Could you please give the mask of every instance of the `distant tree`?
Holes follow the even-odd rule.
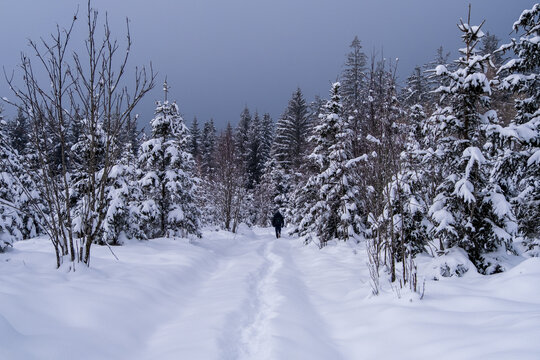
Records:
[[[30,145],[30,139],[28,135],[28,121],[22,109],[19,108],[16,118],[8,124],[9,132],[8,136],[10,137],[11,141],[11,146],[17,151],[19,155],[25,155]]]
[[[259,132],[261,140],[260,151],[261,163],[266,164],[270,160],[272,147],[274,140],[274,123],[269,113],[265,113],[262,119]]]
[[[234,134],[235,142],[236,156],[242,170],[242,175],[245,186],[248,186],[247,167],[249,152],[248,148],[250,139],[249,137],[250,129],[252,125],[252,117],[249,110],[246,106],[242,112],[240,118],[240,120],[237,126]]]
[[[347,59],[345,63],[345,67],[341,76],[341,90],[344,104],[348,110],[356,110],[360,108],[362,104],[364,95],[363,93],[363,89],[365,85],[366,76],[365,72],[367,63],[367,57],[363,51],[361,43],[356,35],[350,46],[351,51],[347,54]]]
[[[193,157],[196,161],[198,163],[200,162],[201,152],[201,135],[198,122],[197,117],[194,117],[190,130],[191,139],[189,149]]]
[[[264,169],[264,163],[261,152],[263,143],[262,123],[257,111],[255,112],[248,133],[248,141],[246,145],[246,162],[247,188],[252,189],[259,183]]]
[[[353,132],[353,153],[356,156],[361,153],[359,139],[361,135],[364,104],[366,100],[366,83],[367,57],[363,51],[360,41],[356,35],[350,46],[350,51],[347,55],[344,69],[340,77],[341,90],[344,108],[344,115],[351,124],[351,128]]]
[[[283,114],[277,123],[275,137],[272,151],[274,159],[287,171],[297,171],[304,162],[307,154],[308,143],[308,139],[310,132],[310,121],[307,104],[299,87],[292,95],[287,107]]]
[[[209,119],[211,121],[205,122],[201,138],[201,146],[200,150],[201,156],[201,173],[203,177],[211,177],[215,169],[216,165],[215,161],[216,139],[216,130],[214,124],[213,119]]]
[[[409,106],[419,105],[423,107],[427,105],[429,107],[430,93],[429,80],[421,66],[416,66],[413,71],[411,75],[407,78],[406,85],[402,92],[402,98],[404,103]]]
[[[216,168],[214,180],[212,183],[213,187],[211,193],[212,204],[215,208],[215,214],[217,223],[225,229],[236,233],[238,224],[242,221],[243,211],[245,207],[246,199],[246,192],[242,177],[242,169],[238,160],[236,144],[232,127],[229,122],[226,128],[225,132],[220,136],[217,142],[216,161]]]

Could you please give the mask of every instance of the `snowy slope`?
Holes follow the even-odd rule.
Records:
[[[206,231],[202,239],[196,241],[163,239],[131,243],[113,249],[121,261],[116,261],[107,248],[95,246],[90,270],[81,266],[74,272],[54,269],[54,254],[48,241],[42,238],[16,243],[13,250],[0,256],[0,359],[357,359],[539,359],[540,348],[540,258],[525,260],[505,273],[486,277],[470,272],[463,277],[431,279],[434,261],[426,258],[419,260],[421,271],[429,276],[423,301],[404,291],[399,299],[394,292],[388,291],[377,297],[372,297],[364,250],[344,243],[332,244],[321,251],[313,246],[303,246],[297,238],[274,239],[271,229],[242,229],[237,236],[224,232]]]

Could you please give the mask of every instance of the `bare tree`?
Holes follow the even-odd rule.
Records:
[[[119,43],[112,37],[106,15],[102,35],[98,35],[98,13],[88,0],[87,17],[87,37],[84,43],[84,52],[71,51],[73,32],[77,19],[76,14],[69,27],[63,30],[59,26],[49,39],[42,39],[38,42],[28,41],[34,56],[21,55],[22,86],[18,87],[12,77],[5,76],[20,104],[14,104],[24,112],[31,124],[31,136],[38,163],[36,177],[41,182],[42,190],[49,212],[44,226],[55,248],[57,267],[61,266],[66,255],[73,264],[77,261],[89,265],[91,245],[99,238],[106,213],[106,186],[110,171],[121,148],[116,140],[136,105],[149,90],[153,88],[155,76],[151,67],[148,73],[145,68],[136,68],[134,76],[134,87],[129,90],[125,83],[127,63],[132,43],[127,19],[126,49],[121,53]],[[68,155],[71,150],[68,138],[70,126],[77,115],[81,116],[85,146],[84,162],[80,168],[86,180],[78,203],[72,200],[71,176]]]

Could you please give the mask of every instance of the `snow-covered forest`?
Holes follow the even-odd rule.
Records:
[[[163,99],[157,103],[153,119],[139,119],[135,112],[142,97],[161,83],[152,67],[137,67],[134,77],[128,61],[132,41],[128,29],[125,43],[116,41],[105,18],[89,6],[85,15],[38,41],[30,41],[31,53],[22,56],[19,68],[5,79],[13,92],[3,95],[3,105],[18,109],[15,118],[0,117],[0,358],[11,359],[136,359],[177,358],[256,359],[348,359],[509,358],[538,359],[540,308],[540,3],[525,11],[507,28],[512,37],[501,40],[467,17],[457,22],[463,44],[454,60],[442,46],[401,84],[397,78],[397,63],[374,53],[368,57],[358,36],[352,40],[342,69],[325,98],[306,99],[301,88],[295,89],[278,120],[247,108],[239,110],[239,122],[218,130],[213,121],[185,123],[181,106],[167,96],[172,77],[163,82]],[[284,238],[274,239],[270,220],[278,209],[285,217]],[[85,51],[71,52],[75,26],[86,26]],[[137,123],[148,124],[142,132]]]

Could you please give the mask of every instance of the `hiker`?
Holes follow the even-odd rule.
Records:
[[[272,219],[272,226],[276,227],[275,228],[276,234],[276,238],[280,238],[281,236],[281,229],[284,225],[284,219],[279,210],[277,210]]]

